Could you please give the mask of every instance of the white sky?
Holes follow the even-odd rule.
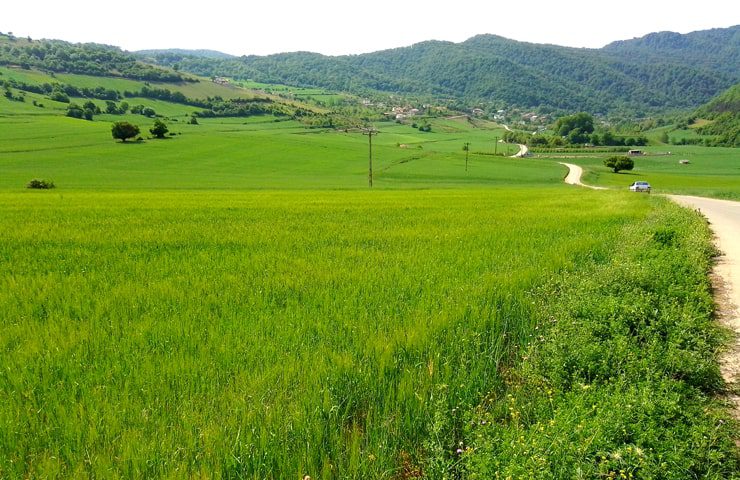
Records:
[[[438,2],[431,0],[380,0],[361,2],[334,0],[233,1],[229,0],[190,2],[159,0],[126,0],[114,3],[88,0],[35,0],[28,4],[21,1],[5,2],[0,11],[0,32],[35,38],[53,38],[76,42],[93,42],[115,45],[127,50],[158,48],[213,49],[237,55],[254,54],[260,55],[290,51],[312,51],[330,55],[361,53],[404,46],[430,39],[460,42],[476,34],[489,33],[523,41],[582,47],[600,47],[614,40],[628,39],[656,31],[668,30],[683,33],[740,24],[740,3],[736,0],[669,1],[643,0],[622,0],[607,2],[580,0],[535,0],[512,2],[489,0],[457,0]]]

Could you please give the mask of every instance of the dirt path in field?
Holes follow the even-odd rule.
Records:
[[[602,187],[592,186],[581,183],[581,178],[583,173],[583,169],[580,166],[573,164],[558,162],[562,165],[566,166],[570,170],[564,180],[565,183],[572,185],[576,185],[597,190],[605,190],[606,188]]]
[[[740,420],[740,313],[738,309],[740,305],[740,202],[688,196],[668,195],[670,199],[683,206],[695,209],[707,218],[715,235],[716,245],[722,253],[714,267],[712,278],[716,301],[719,309],[718,316],[721,323],[734,331],[737,335],[723,356],[720,365],[723,377],[731,390],[728,396],[734,405],[734,416]]]
[[[523,158],[529,155],[529,151],[527,146],[523,144],[517,144],[519,148],[519,151],[515,154],[510,156],[510,158]],[[507,125],[503,124],[502,125],[506,131],[511,132],[512,132],[511,128]]]

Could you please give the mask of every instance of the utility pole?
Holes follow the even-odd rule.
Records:
[[[372,139],[373,135],[377,135],[378,131],[371,127],[363,129],[363,134],[368,136],[369,156],[369,164],[368,177],[369,187],[372,188],[373,184],[372,158]]]
[[[494,137],[495,138],[495,142],[494,147],[495,145],[494,154],[495,155],[497,155],[498,138],[499,137],[496,137],[498,136]]]
[[[466,173],[468,170],[468,163],[470,147],[470,143],[468,142],[466,142]]]

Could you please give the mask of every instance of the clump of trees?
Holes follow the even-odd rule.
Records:
[[[576,114],[559,118],[554,127],[555,132],[562,138],[566,139],[569,144],[588,143],[591,139],[590,135],[594,132],[594,119],[589,113],[581,112]]]
[[[614,173],[625,170],[632,170],[634,167],[634,160],[626,156],[612,156],[604,160],[604,165],[607,167],[612,169]]]
[[[33,67],[53,72],[64,72],[102,76],[109,76],[129,78],[140,80],[167,82],[187,82],[196,81],[177,72],[139,62],[134,55],[127,53],[116,47],[96,44],[74,44],[57,40],[39,40],[9,45],[0,45],[0,64],[19,64],[26,69]]]
[[[597,130],[594,125],[594,119],[590,114],[582,112],[576,114],[563,117],[557,120],[553,127],[555,135],[549,135],[540,133],[534,134],[517,131],[507,131],[504,135],[503,140],[509,143],[525,144],[531,147],[556,148],[564,147],[589,146],[622,147],[647,145],[648,139],[644,136],[617,136],[611,131],[603,129]]]
[[[123,121],[121,122],[116,122],[112,125],[111,129],[112,137],[115,139],[120,139],[124,144],[127,139],[135,137],[140,134],[140,128],[136,125],[132,124],[128,122]]]
[[[156,119],[152,128],[148,131],[157,138],[161,139],[165,137],[169,130],[166,124],[162,120]]]
[[[100,108],[92,101],[87,101],[81,107],[75,103],[69,103],[68,108],[67,106],[66,116],[79,119],[92,120],[95,114],[100,114],[101,112]]]
[[[27,188],[32,189],[52,189],[56,187],[53,181],[41,179],[31,179],[26,186]]]

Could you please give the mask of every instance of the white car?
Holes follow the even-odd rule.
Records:
[[[645,181],[637,181],[632,184],[631,184],[629,188],[631,192],[645,192],[650,193],[651,191],[651,187],[649,183]]]

